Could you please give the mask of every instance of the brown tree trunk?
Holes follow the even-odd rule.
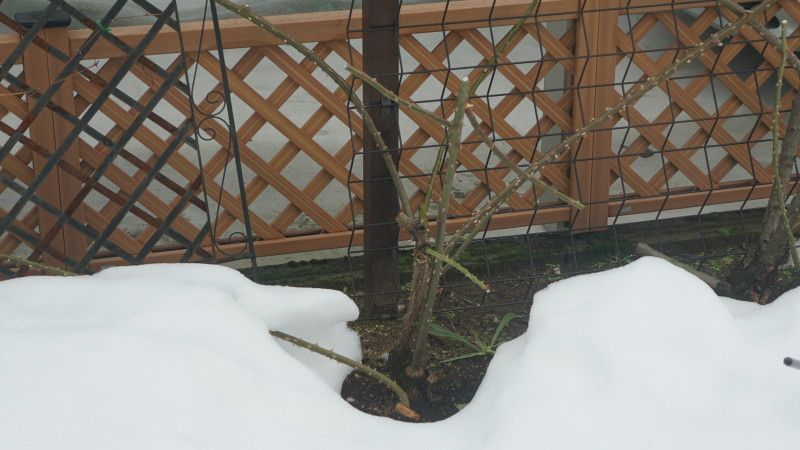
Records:
[[[765,214],[763,226],[758,240],[751,245],[742,261],[731,269],[728,279],[732,291],[724,294],[764,304],[775,299],[771,288],[774,284],[777,269],[789,259],[791,249],[795,244],[785,232],[782,221],[780,203],[787,200],[779,195],[778,189],[773,189]],[[792,171],[800,137],[800,96],[795,96],[779,158],[780,181],[783,186],[787,185]],[[796,195],[787,207],[787,214],[792,230],[800,229],[800,196]],[[783,192],[790,193],[785,188]]]
[[[426,294],[430,281],[431,272],[429,262],[429,256],[426,252],[428,245],[428,231],[426,227],[401,223],[404,228],[410,230],[414,238],[415,246],[413,254],[412,288],[401,332],[389,354],[387,369],[390,375],[408,393],[412,406],[418,406],[420,402],[424,400],[424,373],[416,374],[408,373],[408,369],[411,363],[417,336],[419,320],[422,320]]]

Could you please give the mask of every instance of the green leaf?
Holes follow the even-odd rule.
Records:
[[[486,353],[482,352],[474,352],[472,353],[464,354],[454,357],[446,359],[441,361],[441,363],[453,362],[454,361],[472,358],[486,355]]]
[[[426,248],[426,253],[435,258],[440,260],[454,268],[487,293],[491,292],[489,286],[479,279],[465,267],[453,259],[448,256],[430,248]]]
[[[432,323],[429,328],[429,334],[436,337],[448,339],[458,342],[473,350],[477,351],[481,351],[482,349],[478,347],[471,341],[466,337],[446,328],[434,323]]]
[[[493,349],[497,346],[496,342],[498,338],[502,332],[509,324],[513,320],[517,318],[521,318],[522,316],[518,314],[512,313],[507,313],[500,320],[492,338],[489,348]]]

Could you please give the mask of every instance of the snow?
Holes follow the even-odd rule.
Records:
[[[500,347],[473,402],[453,418],[434,424],[408,424],[362,414],[337,395],[347,368],[275,340],[266,333],[271,328],[303,337],[356,359],[360,357],[359,340],[345,323],[358,315],[351,299],[336,291],[258,286],[231,269],[204,265],[157,265],[109,269],[89,277],[37,277],[0,282],[0,437],[3,449],[238,449],[291,448],[368,449],[380,448],[491,449],[670,449],[745,448],[795,449],[800,436],[800,372],[782,366],[783,356],[800,356],[800,290],[791,291],[766,308],[718,297],[695,277],[658,259],[644,258],[626,267],[558,282],[535,295],[529,332]]]

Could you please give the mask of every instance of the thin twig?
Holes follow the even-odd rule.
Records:
[[[347,357],[304,340],[298,337],[276,330],[270,330],[269,333],[273,336],[297,346],[326,357],[343,364],[347,365],[360,372],[375,379],[385,385],[397,395],[401,404],[410,407],[409,399],[407,394],[397,383],[387,376],[372,368]]]
[[[346,69],[355,77],[379,92],[385,97],[412,111],[419,113],[438,122],[440,125],[448,127],[452,126],[452,122],[433,112],[423,108],[413,101],[406,99],[393,92],[381,84],[374,78],[370,76],[366,73],[348,64]]]
[[[0,260],[8,261],[17,265],[27,267],[31,269],[38,270],[44,273],[60,276],[77,276],[78,274],[73,272],[36,262],[12,255],[0,254]]]
[[[501,162],[518,176],[527,178],[533,185],[545,191],[550,193],[559,199],[573,207],[580,210],[585,208],[585,205],[558,190],[531,174],[527,173],[508,159],[508,158],[496,145],[483,130],[482,126],[473,112],[468,109],[466,115],[476,133],[477,133],[485,145],[487,145],[491,151]]]
[[[483,68],[476,79],[469,88],[469,98],[475,95],[479,87],[487,77],[495,68],[500,58],[505,52],[518,33],[522,30],[525,23],[531,16],[538,7],[542,0],[532,0],[525,11],[513,26],[499,42],[494,48],[493,54],[491,58]]]
[[[426,225],[428,221],[428,213],[435,184],[434,180],[436,175],[440,172],[442,164],[443,164],[447,146],[446,141],[438,147],[429,183],[426,189],[424,201],[420,206],[419,213],[419,224]]]
[[[748,19],[748,24],[770,44],[777,49],[781,49],[781,41],[771,32],[767,29],[755,15],[751,15]],[[741,16],[748,13],[748,10],[730,0],[719,0],[720,4]],[[792,52],[787,52],[787,61],[800,75],[800,59]]]
[[[640,256],[649,256],[659,258],[664,260],[696,276],[697,277],[714,290],[724,290],[728,287],[727,283],[720,280],[712,275],[700,271],[688,265],[682,263],[656,250],[644,243],[638,243],[635,252]]]
[[[228,0],[213,0],[219,5],[244,18],[260,28],[276,37],[285,44],[289,45],[307,58],[312,61],[336,83],[340,89],[347,93],[351,92],[350,86],[344,78],[340,75],[326,62],[313,51],[293,38],[284,33],[263,17],[257,15],[247,5],[240,5]],[[402,184],[399,172],[393,160],[386,144],[360,98],[353,93],[350,98],[357,112],[362,118],[367,131],[375,142],[379,152],[386,165],[398,195],[402,211],[409,217],[413,215],[409,200]]]
[[[460,150],[462,145],[463,121],[469,97],[468,92],[469,86],[467,78],[461,80],[456,100],[456,108],[453,120],[453,124],[449,131],[447,138],[447,166],[445,171],[441,196],[438,207],[436,235],[434,241],[434,249],[437,253],[446,254],[443,250],[446,244],[446,229],[449,205]],[[446,267],[440,260],[436,259],[429,264],[430,280],[425,296],[421,320],[423,325],[419,327],[412,357],[411,372],[417,373],[422,367],[422,360],[427,340],[428,324],[432,315],[434,301],[439,279],[444,272]]]
[[[780,122],[781,98],[782,94],[784,71],[787,59],[788,52],[786,34],[786,21],[781,21],[781,39],[780,43],[781,61],[778,69],[776,85],[775,98],[771,119],[772,145],[773,188],[776,192],[775,197],[778,201],[782,227],[787,238],[793,265],[796,271],[800,271],[800,255],[797,250],[796,243],[790,222],[787,213],[786,202],[784,193],[781,169]]]
[[[472,282],[484,291],[490,294],[491,290],[489,286],[457,261],[450,258],[446,255],[440,253],[430,248],[426,248],[425,252],[431,256],[456,269]]]
[[[704,41],[691,48],[664,70],[632,88],[618,103],[610,107],[561,142],[546,152],[525,171],[530,175],[536,173],[545,165],[559,158],[587,135],[618,114],[627,107],[635,103],[651,90],[668,80],[682,67],[696,58],[713,46],[720,44],[723,40],[737,32],[740,28],[749,22],[752,17],[762,12],[778,0],[764,0],[761,4],[748,11],[736,21],[730,23],[711,35]],[[508,184],[506,188],[473,214],[471,218],[453,235],[443,253],[456,258],[464,251],[474,237],[488,222],[491,217],[516,190],[526,181],[527,177],[518,176]]]

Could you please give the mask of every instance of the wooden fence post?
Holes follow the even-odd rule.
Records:
[[[75,114],[72,78],[57,79],[66,63],[34,43],[28,45],[23,55],[23,69],[26,83],[41,93],[58,80],[63,84],[53,97],[51,101],[71,114]],[[72,125],[49,108],[44,108],[32,122],[29,129],[31,139],[52,153],[56,150],[72,129]],[[58,209],[63,210],[77,195],[81,186],[80,181],[56,167],[46,177],[37,192],[38,196]],[[58,11],[39,34],[48,44],[66,55],[70,55],[69,41],[67,31],[70,20],[68,15]],[[53,240],[51,246],[73,260],[80,260],[86,250],[87,244],[86,236],[65,224]],[[40,236],[44,236],[56,223],[56,217],[39,208],[38,219]],[[80,158],[77,144],[73,144],[62,159],[75,167],[80,167]],[[38,13],[20,13],[15,16],[15,20],[24,26],[31,26],[38,18]],[[45,264],[65,268],[67,265],[45,252],[42,257]],[[46,164],[46,159],[34,152],[34,172],[38,176],[42,167]],[[78,208],[71,216],[79,222],[84,223],[82,209]],[[30,110],[36,103],[34,96],[28,96],[27,102]]]
[[[576,25],[576,64],[574,76],[573,121],[575,130],[583,126],[614,103],[614,87],[616,63],[616,48],[614,36],[617,26],[618,0],[588,0],[582,3],[583,8]],[[600,231],[607,227],[612,152],[611,147],[612,133],[609,122],[584,138],[579,147],[573,151],[574,162],[571,172],[571,196],[583,202],[587,206],[581,211],[573,210],[572,228],[575,232]]]
[[[397,260],[398,228],[395,220],[400,208],[396,191],[383,160],[369,134],[365,132],[363,161],[364,193],[364,308],[362,312],[365,317],[376,317],[395,313],[400,287]],[[399,18],[400,0],[371,0],[363,3],[363,14],[362,19],[364,72],[376,78],[384,86],[397,93],[399,89]],[[398,108],[375,90],[365,86],[363,96],[372,118],[390,150],[399,148]],[[392,156],[398,162],[399,152]]]

